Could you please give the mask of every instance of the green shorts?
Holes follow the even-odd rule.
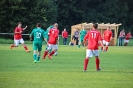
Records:
[[[42,49],[42,41],[34,41],[33,44],[33,50],[36,50],[41,51]]]

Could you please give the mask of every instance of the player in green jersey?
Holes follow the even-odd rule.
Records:
[[[79,43],[78,47],[79,49],[81,44],[82,44],[84,48],[84,46],[83,41],[86,34],[87,33],[85,29],[81,29],[79,36]]]
[[[42,28],[41,30],[41,24],[39,23],[38,22],[36,26],[38,27],[36,29],[35,27],[32,31],[30,35],[30,40],[32,40],[32,36],[34,38],[33,41],[33,46],[34,54],[33,52],[34,63],[39,62],[42,48],[42,44],[43,40],[47,41],[46,40],[44,36],[45,36],[45,32]],[[38,51],[38,56],[37,53],[37,49]]]

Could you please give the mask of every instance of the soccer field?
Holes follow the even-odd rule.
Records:
[[[95,69],[95,61],[94,57],[90,59],[88,68],[87,72],[83,72],[83,63],[85,56],[85,52],[86,50],[81,48],[79,49],[75,46],[66,46],[60,45],[59,48],[58,52],[58,56],[53,56],[53,60],[51,60],[47,58],[44,60],[42,60],[38,63],[33,64],[33,55],[32,44],[28,44],[28,46],[31,51],[30,53],[26,53],[21,44],[20,46],[11,50],[10,49],[10,45],[8,44],[0,44],[0,88],[133,88],[133,46],[110,46],[108,52],[100,52],[100,57],[101,63],[100,61],[100,66],[102,70],[98,72]],[[43,49],[44,50],[45,49],[45,45],[44,44]]]

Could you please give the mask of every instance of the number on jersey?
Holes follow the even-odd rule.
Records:
[[[36,38],[40,38],[41,37],[41,33],[37,32],[36,33]]]
[[[92,37],[92,38],[96,38],[96,33],[91,33]]]

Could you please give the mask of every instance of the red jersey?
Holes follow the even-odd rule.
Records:
[[[68,38],[68,32],[67,31],[63,31],[62,34],[63,39],[64,38]]]
[[[14,39],[17,40],[21,39],[22,37],[21,33],[23,30],[23,28],[20,28],[16,27],[14,31]],[[15,33],[18,32],[20,33]]]
[[[104,38],[102,39],[108,42],[110,42],[110,40],[112,36],[112,31],[105,30],[103,34]]]
[[[125,38],[127,40],[129,40],[130,37],[132,37],[131,33],[128,33]]]
[[[49,34],[48,32],[49,38],[48,43],[51,44],[57,44],[58,35],[59,31],[57,28],[52,28],[49,32]]]
[[[97,30],[91,30],[85,35],[84,40],[88,40],[88,47],[86,48],[93,50],[98,50],[98,44],[99,46],[98,42],[99,44],[99,40],[102,40],[100,32]]]

